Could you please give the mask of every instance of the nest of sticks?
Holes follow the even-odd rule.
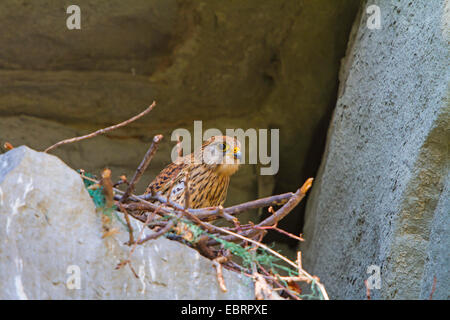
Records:
[[[308,179],[297,191],[272,196],[251,201],[225,208],[221,206],[201,209],[189,209],[189,195],[186,191],[185,206],[181,206],[158,194],[135,195],[135,187],[150,163],[163,136],[157,134],[130,181],[123,175],[115,184],[111,179],[111,170],[105,169],[101,174],[101,178],[97,179],[83,170],[78,170],[87,188],[97,207],[103,210],[105,223],[115,217],[120,217],[129,234],[129,239],[127,243],[130,247],[129,257],[120,261],[116,267],[118,269],[128,266],[135,277],[139,277],[132,266],[130,258],[137,246],[162,236],[183,243],[196,250],[202,255],[211,259],[216,270],[218,284],[223,292],[228,290],[222,274],[223,267],[249,277],[254,281],[255,299],[292,299],[299,300],[307,298],[328,299],[327,293],[319,278],[310,274],[303,269],[299,250],[295,263],[262,242],[268,230],[273,230],[303,242],[301,237],[289,233],[277,227],[278,222],[289,214],[302,200],[312,185],[313,179]],[[97,136],[125,126],[149,113],[156,106],[154,101],[149,107],[139,114],[119,124],[104,128],[83,136],[63,140],[47,148],[44,152],[48,152],[57,147]],[[237,217],[245,211],[267,207],[271,216],[258,223],[241,224]],[[131,219],[139,220],[144,226],[137,235],[131,226]],[[105,227],[103,237],[111,236],[119,231],[117,229]],[[309,293],[303,295],[300,283],[309,284]],[[219,220],[226,220],[229,226],[223,228],[214,223]],[[147,227],[153,230],[149,235],[144,236],[144,231]],[[11,144],[5,143],[6,150],[12,148]]]

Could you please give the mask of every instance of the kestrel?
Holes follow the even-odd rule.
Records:
[[[230,176],[234,174],[239,168],[241,158],[240,143],[236,138],[225,136],[214,136],[208,140],[197,150],[190,154],[180,158],[163,169],[147,188],[145,194],[151,193],[155,194],[160,193],[165,197],[170,197],[171,200],[183,206],[185,202],[186,176],[189,175],[188,181],[189,187],[189,208],[202,208],[223,205],[225,201],[230,180]]]

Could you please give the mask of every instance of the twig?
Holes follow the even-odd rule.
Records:
[[[366,289],[366,294],[367,300],[371,300],[371,295],[370,288],[368,284],[368,280],[364,280],[364,282]]]
[[[255,285],[254,284],[255,298],[257,300],[267,300],[265,299],[274,300],[282,300],[284,299],[277,294],[273,292],[273,290],[268,284],[265,279],[262,275],[255,271],[254,273],[253,271],[253,278]]]
[[[298,189],[296,193],[290,198],[288,202],[284,205],[272,215],[267,218],[257,225],[257,227],[260,227],[276,225],[278,221],[282,219],[304,198],[307,192],[312,186],[313,178],[308,178],[300,189]]]
[[[103,187],[102,191],[105,197],[106,202],[106,206],[107,208],[111,208],[113,206],[114,202],[114,198],[113,185],[111,179],[111,170],[107,168],[103,170],[101,175],[102,177],[99,184]]]
[[[302,265],[302,256],[301,251],[298,251],[297,254],[297,262],[296,260],[297,264],[298,270],[303,270]]]
[[[139,209],[145,211],[151,211],[153,214],[146,217],[144,226],[138,238],[130,252],[130,256],[135,249],[137,244],[141,244],[151,239],[154,239],[166,233],[173,227],[174,223],[172,220],[165,223],[159,222],[163,227],[157,232],[152,234],[141,240],[142,233],[156,214],[169,215],[174,215],[178,211],[211,233],[222,233],[221,239],[229,241],[243,240],[262,248],[299,270],[299,275],[296,277],[283,277],[282,280],[315,282],[324,299],[329,299],[325,289],[318,278],[311,275],[301,268],[301,259],[296,264],[288,259],[260,242],[250,238],[251,235],[275,227],[266,225],[270,222],[275,222],[275,224],[289,213],[303,198],[308,190],[311,186],[312,179],[308,179],[302,187],[295,194],[289,193],[248,202],[243,204],[225,209],[218,207],[210,209],[188,209],[160,195],[154,195],[136,196],[130,192],[128,199],[138,202],[120,204],[122,209]],[[268,218],[256,226],[251,225],[240,234],[224,228],[215,226],[200,220],[199,216],[211,218],[214,214],[232,221],[236,218],[232,214],[257,207],[280,204],[281,203],[285,204]],[[147,201],[149,199],[159,201],[162,205],[158,206]],[[120,263],[117,268],[130,263],[130,259]],[[144,217],[131,214],[133,218],[143,221]],[[81,174],[83,178],[97,183],[96,180],[85,176]],[[213,260],[215,255],[214,251],[208,250],[211,251],[209,255]],[[117,193],[124,194],[124,192],[114,188]],[[118,200],[124,197],[114,196]],[[270,281],[277,281],[273,276]],[[130,267],[133,271],[131,264]]]
[[[210,232],[214,231],[223,233],[223,229],[202,221],[198,218],[203,217],[221,216],[221,212],[225,213],[232,212],[234,213],[241,210],[247,210],[259,206],[265,206],[275,203],[273,202],[279,203],[284,201],[289,198],[288,202],[286,203],[273,215],[256,226],[259,227],[265,227],[271,222],[277,222],[286,216],[303,198],[310,187],[312,182],[312,178],[309,178],[304,184],[295,194],[289,193],[248,202],[243,204],[225,209],[216,208],[212,210],[214,211],[201,209],[191,209],[185,210],[185,208],[178,204],[160,195],[154,195],[148,194],[143,196],[135,197],[142,200],[147,199],[156,200],[173,208],[180,211],[190,219],[203,227]],[[150,202],[144,201],[147,204],[127,204],[126,208],[154,211],[156,206]],[[252,230],[248,230],[243,233],[244,236],[253,237],[261,231],[257,228],[253,228]],[[227,236],[222,239],[232,242],[236,242],[238,238],[231,236]],[[218,244],[215,240],[211,239],[209,245]],[[205,216],[201,214],[208,212]]]
[[[125,175],[121,175],[119,181],[118,181],[112,186],[115,187],[116,187],[122,184],[125,184],[129,185],[129,183],[126,176]]]
[[[12,144],[8,142],[5,142],[3,146],[5,150],[6,150],[8,151],[13,149],[14,148]]]
[[[145,211],[154,212],[158,207],[156,204],[150,203],[132,202],[134,203],[128,203],[122,204],[125,209],[129,210],[129,214],[134,218],[142,222],[145,222],[145,219],[143,220],[140,215],[133,214],[133,211]],[[159,214],[163,216],[166,215],[174,214],[173,209],[164,207],[159,210]],[[131,195],[129,199],[133,199]]]
[[[185,187],[184,200],[184,208],[185,210],[189,209],[190,203],[190,192],[189,187],[190,171],[189,169],[186,175],[184,183]]]
[[[271,226],[263,227],[255,226],[254,228],[262,230],[274,230],[279,232],[292,238],[302,242],[304,241],[304,239],[286,231],[275,226]]]
[[[264,249],[292,266],[297,269],[298,267],[299,266],[287,258],[263,244],[259,242],[228,230],[219,227],[215,227],[221,229],[221,231],[228,234],[241,239],[252,243]],[[323,285],[318,281],[317,277],[313,277],[308,273],[305,270],[301,269],[300,272],[311,281],[314,281],[319,288],[320,291],[322,295],[325,300],[329,300],[328,294],[327,293]]]
[[[282,205],[286,203],[294,194],[290,192],[282,194],[259,199],[251,201],[230,207],[223,209],[223,212],[231,215],[235,215],[239,213],[253,209],[275,205]],[[214,216],[218,216],[220,212],[217,207],[212,209],[190,209],[191,212],[201,219],[210,219]]]
[[[436,275],[435,277],[434,275],[432,289],[430,293],[429,300],[432,300],[433,295],[436,289],[437,279]]]
[[[293,281],[304,282],[311,283],[312,280],[309,278],[305,276],[300,275],[298,276],[279,276],[279,280],[280,279],[284,281]]]
[[[115,269],[117,270],[128,264],[131,270],[136,278],[140,278],[139,277],[132,266],[131,265],[131,256],[132,254],[135,250],[137,246],[137,241],[135,242],[134,242],[133,246],[130,251],[128,255],[128,259],[122,261],[117,265]],[[145,229],[148,224],[152,219],[152,215],[148,215],[145,223],[140,233],[139,232],[138,240],[139,241],[143,234]],[[157,214],[155,213],[153,213],[153,216]]]
[[[183,149],[181,143],[180,137],[177,133],[176,137],[177,139],[177,149],[178,159],[183,157]]]
[[[169,221],[165,227],[160,230],[160,231],[150,235],[145,238],[141,240],[143,234],[146,228],[149,224],[154,218],[157,214],[161,207],[160,205],[152,214],[147,216],[146,220],[139,234],[137,241],[133,243],[133,246],[129,253],[128,258],[128,259],[120,262],[116,267],[116,269],[119,269],[124,266],[128,264],[131,270],[137,279],[139,277],[133,268],[131,264],[131,256],[135,250],[138,244],[141,244],[151,239],[155,239],[161,235],[167,232],[173,225],[173,221]],[[167,230],[163,232],[162,231],[166,229],[167,228]],[[170,226],[169,228],[166,227]]]
[[[158,194],[149,198],[156,200],[161,203],[165,204],[171,207],[176,210],[178,210],[189,219],[195,222],[210,232],[214,232],[213,231],[215,227],[212,225],[208,223],[202,221],[195,215],[191,213],[191,210],[187,210],[182,206],[181,205],[170,200],[169,199]]]
[[[200,253],[201,254],[206,257],[212,260],[214,260],[217,256],[214,252],[214,250],[210,248],[207,244],[208,240],[209,239],[207,235],[201,235],[195,244],[195,248],[197,248]]]
[[[281,289],[285,291],[289,296],[295,300],[301,300],[297,295],[292,293],[290,289],[285,287],[279,283],[275,277],[271,276],[259,262],[256,262],[256,263],[260,269],[264,272],[265,276],[272,281]]]
[[[222,264],[221,263],[226,261],[228,259],[220,255],[220,257],[218,257],[213,260],[213,264],[216,269],[217,278],[219,285],[219,286],[223,292],[227,292],[227,290],[223,276],[222,268]]]
[[[313,179],[309,178],[297,192],[291,196],[287,203],[284,204],[280,209],[257,225],[253,227],[249,230],[242,232],[243,236],[251,238],[256,236],[263,231],[261,227],[271,226],[276,224],[282,219],[302,200],[312,184]],[[233,236],[228,236],[223,238],[223,240],[234,242],[238,239]],[[211,240],[209,245],[217,244],[215,240]],[[221,230],[225,230],[222,227]],[[227,212],[226,208],[224,211]]]
[[[137,203],[124,204],[124,207],[128,209],[128,208],[132,209],[149,210],[153,212],[158,208],[158,206],[133,194],[129,195],[129,199],[139,202]],[[99,184],[99,183],[100,182],[95,179],[86,176],[82,173],[80,173],[80,175],[83,179]],[[163,208],[160,208],[160,210],[158,210],[158,214],[164,215],[170,213],[170,212]],[[124,191],[121,190],[116,188],[113,188],[114,191],[119,194],[123,195]],[[130,213],[130,215],[140,221],[145,222],[145,220],[140,219],[139,216],[133,215],[135,214]],[[120,197],[116,195],[114,197],[115,200],[120,200],[121,197]]]
[[[133,229],[131,225],[131,223],[129,217],[128,211],[124,208],[122,203],[119,202],[118,205],[120,209],[124,214],[125,219],[128,227],[129,236],[129,240],[128,244],[130,245],[134,243]]]
[[[224,218],[228,221],[233,223],[236,229],[239,231],[241,230],[241,228],[239,220],[235,217],[225,212],[224,213],[224,209],[220,204],[218,207],[219,212],[219,216],[223,217]]]
[[[92,133],[86,135],[63,140],[51,146],[44,150],[45,153],[61,145],[75,142],[87,139],[92,138],[98,135],[103,134],[121,127],[125,126],[134,121],[142,117],[148,113],[153,109],[156,104],[155,100],[149,107],[139,114],[125,121],[115,125],[105,128],[96,131]]]
[[[147,168],[154,155],[156,152],[159,143],[163,137],[162,135],[156,135],[153,139],[153,141],[140,164],[137,169],[134,175],[125,192],[120,200],[121,203],[124,203],[133,192],[134,192],[135,186],[138,182]]]
[[[174,221],[170,221],[160,230],[149,235],[143,239],[137,241],[138,244],[142,244],[146,242],[147,241],[158,238],[158,237],[163,235],[169,231],[174,225]]]
[[[215,227],[212,225],[206,222],[201,221],[201,220],[194,215],[189,212],[190,211],[185,210],[181,210],[182,214],[184,215],[190,220],[195,222],[201,226],[205,229],[210,232],[214,232]]]
[[[283,290],[288,294],[295,300],[302,300],[294,294],[292,293],[290,289],[285,287],[278,282],[277,283],[277,278],[271,275],[257,262],[256,262],[261,269],[265,274],[263,275],[259,274],[266,279],[271,281],[277,284],[278,285],[280,290]],[[235,262],[232,261],[228,263],[229,265],[224,264],[223,266],[227,269],[237,272],[238,272],[250,278],[253,278],[253,274],[251,274],[247,273],[246,269],[239,265]]]
[[[286,203],[295,193],[290,192],[282,194],[259,199],[247,202],[237,205],[223,209],[222,207],[222,212],[228,215],[235,215],[239,213],[244,212],[248,210],[275,205],[282,205]],[[202,220],[212,220],[221,216],[221,211],[218,206],[206,209],[205,208],[199,209],[189,209],[188,211],[197,217]],[[136,196],[143,200],[155,200],[159,201],[168,202],[166,200],[154,195],[150,194],[143,194],[145,195]]]

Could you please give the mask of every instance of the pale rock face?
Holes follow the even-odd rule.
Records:
[[[130,247],[123,245],[129,235],[117,221],[115,227],[119,228],[119,234],[102,239],[101,213],[97,212],[78,174],[56,157],[21,146],[0,156],[0,299],[253,299],[254,293],[252,281],[228,270],[223,270],[228,292],[223,294],[217,283],[215,270],[211,262],[189,247],[165,238],[160,238],[138,247],[132,256],[132,264],[141,279],[136,279],[128,267],[115,271],[116,265],[123,259],[127,259]],[[142,227],[134,222],[135,233]]]
[[[364,281],[369,278],[368,268],[379,270],[380,287],[371,289],[372,297],[378,299],[428,299],[436,276],[435,299],[448,299],[450,290],[449,258],[450,230],[448,122],[450,117],[448,84],[450,79],[448,55],[449,28],[448,1],[369,1],[379,6],[381,15],[381,30],[369,29],[366,24],[368,17],[363,6],[354,26],[341,71],[339,95],[328,135],[327,145],[319,172],[307,204],[304,250],[304,266],[322,279],[332,299],[363,299],[367,296]]]

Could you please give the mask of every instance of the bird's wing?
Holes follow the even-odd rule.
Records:
[[[153,180],[147,188],[145,192],[147,194],[152,192],[152,189],[154,193],[161,192],[164,196],[168,192],[170,188],[175,187],[180,181],[178,180],[182,179],[183,175],[181,174],[183,169],[186,167],[187,163],[171,163],[159,173],[157,177]]]

